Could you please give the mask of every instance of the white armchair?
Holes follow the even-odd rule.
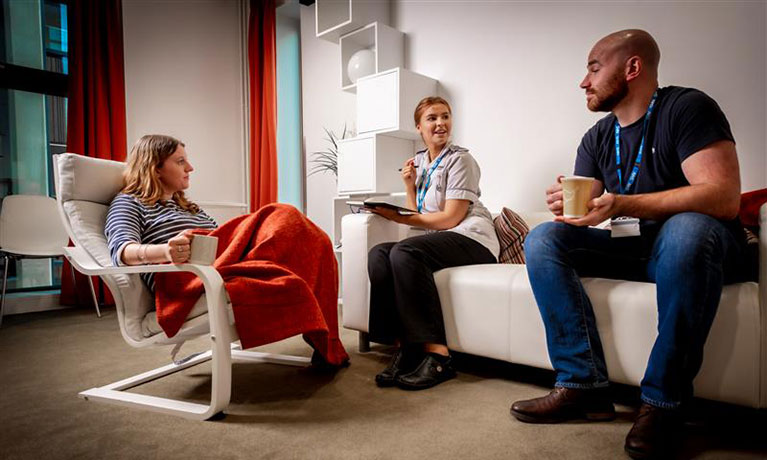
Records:
[[[85,399],[151,410],[199,420],[208,419],[226,408],[230,402],[232,361],[268,362],[302,366],[309,365],[310,358],[280,355],[251,351],[244,351],[235,343],[238,339],[231,306],[220,274],[211,266],[188,264],[165,264],[116,267],[112,265],[104,233],[105,220],[109,204],[122,187],[123,163],[65,153],[54,157],[54,173],[60,216],[75,247],[65,248],[67,258],[78,271],[88,275],[99,275],[105,282],[115,298],[118,319],[123,337],[131,346],[139,348],[162,345],[175,345],[174,354],[184,341],[206,335],[210,338],[210,350],[124,380],[81,392],[80,396]],[[205,293],[198,301],[179,332],[170,338],[158,327],[154,310],[154,299],[139,277],[138,273],[184,271],[193,273],[202,279]],[[212,359],[212,383],[210,404],[200,404],[127,392],[125,390],[199,364]]]

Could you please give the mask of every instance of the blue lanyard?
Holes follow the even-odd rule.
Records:
[[[616,164],[619,187],[619,193],[624,194],[628,192],[632,186],[639,172],[639,168],[641,164],[646,135],[649,122],[657,97],[657,91],[655,91],[652,98],[646,113],[643,124],[642,135],[638,154],[633,168],[624,189],[622,182],[620,147],[620,126],[616,118],[614,126],[615,138]]]
[[[417,211],[421,213],[426,194],[430,185],[431,177],[432,173],[437,167],[445,156],[446,150],[443,151],[434,162],[427,172],[426,168],[424,168],[419,186],[417,188]]]

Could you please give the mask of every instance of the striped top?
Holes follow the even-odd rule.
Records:
[[[133,195],[121,193],[114,198],[109,207],[106,220],[105,233],[112,261],[115,266],[124,265],[121,260],[122,252],[127,244],[131,243],[146,244],[164,244],[182,231],[188,229],[217,229],[217,223],[201,209],[196,215],[185,210],[172,200],[168,201],[161,200],[151,206],[146,205]],[[154,273],[142,273],[140,276],[150,290],[154,293]]]

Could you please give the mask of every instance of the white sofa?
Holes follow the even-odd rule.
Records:
[[[442,270],[434,274],[441,301],[448,345],[452,350],[541,368],[552,368],[547,352],[544,329],[524,265],[497,264],[459,267]],[[760,283],[748,282],[725,286],[719,309],[706,344],[702,368],[695,381],[695,394],[699,397],[758,408],[767,407],[767,204],[760,209]],[[594,307],[610,378],[614,382],[639,386],[657,331],[656,284],[584,277],[583,282]],[[367,255],[370,248],[382,242],[397,241],[411,234],[414,230],[371,214],[351,214],[342,218],[342,272],[343,326],[360,332],[361,350],[366,348],[369,317],[369,282],[367,274]],[[548,213],[520,213],[531,227],[551,218]]]

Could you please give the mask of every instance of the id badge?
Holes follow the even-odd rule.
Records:
[[[610,220],[611,233],[611,237],[614,238],[627,237],[640,236],[640,232],[639,219],[631,217],[617,217]]]

